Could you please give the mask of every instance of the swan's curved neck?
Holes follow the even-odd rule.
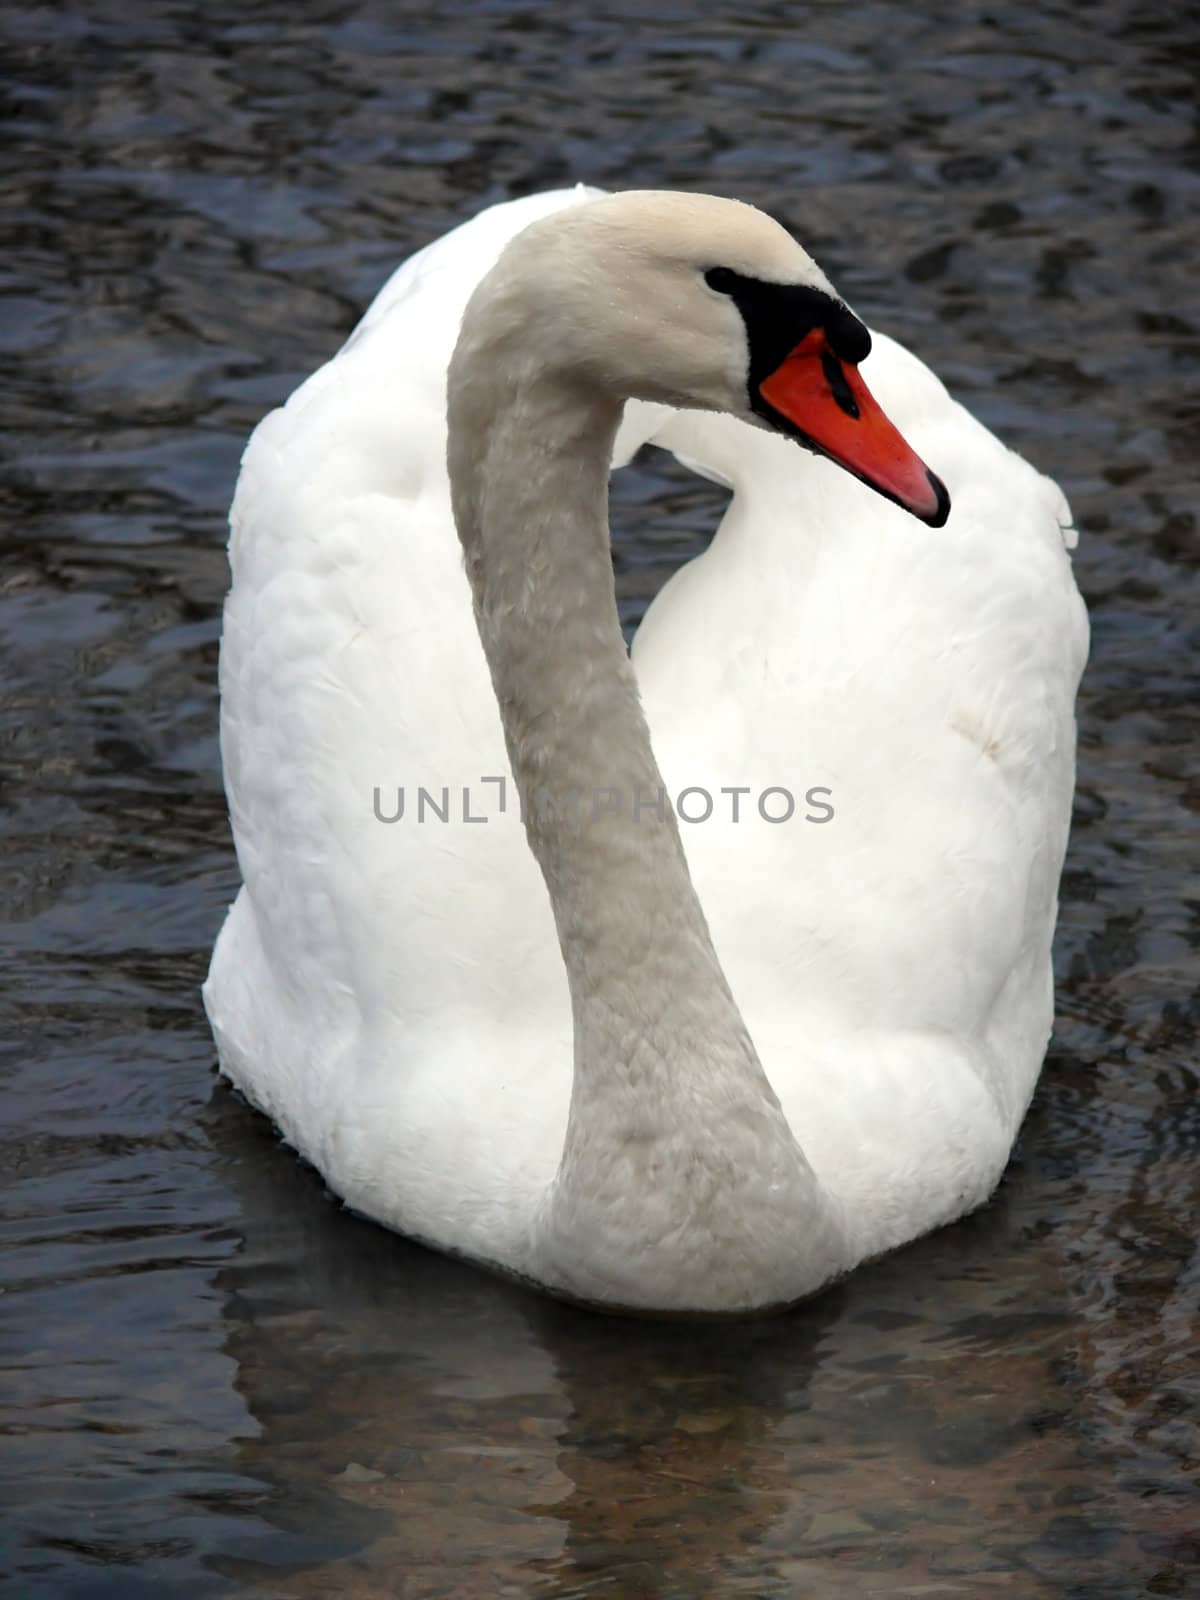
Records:
[[[805,1166],[735,1005],[712,944],[657,767],[616,611],[607,520],[607,478],[619,403],[463,335],[450,370],[448,459],[455,514],[529,840],[549,890],[570,987],[575,1033],[573,1093],[563,1159],[543,1217],[538,1272],[556,1271],[565,1287],[618,1300],[629,1272],[631,1304],[649,1267],[645,1256],[703,1207],[715,1214],[745,1203],[740,1162],[752,1163],[754,1183],[778,1181],[781,1200],[796,1203],[789,1182]]]
[[[452,405],[450,459],[455,512],[530,843],[549,888],[575,1009],[577,1076],[610,1075],[620,1064],[613,1057],[656,1038],[667,1012],[677,1026],[689,1009],[737,1042],[733,1052],[761,1075],[712,947],[650,741],[616,610],[607,520],[607,469],[620,407],[544,374],[509,387],[490,379],[493,400],[482,428],[463,428],[460,410]],[[674,1032],[658,1048],[655,1071],[703,1065]],[[479,378],[472,377],[473,405],[479,405]]]

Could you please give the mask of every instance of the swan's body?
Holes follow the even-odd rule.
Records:
[[[880,337],[863,370],[881,406],[949,486],[954,516],[936,533],[792,442],[721,416],[630,405],[617,454],[650,436],[736,488],[713,547],[676,576],[650,608],[632,651],[637,683],[667,793],[701,787],[715,798],[710,820],[682,828],[694,897],[670,827],[595,816],[583,831],[552,817],[520,823],[496,690],[519,764],[570,771],[586,791],[654,776],[603,614],[601,551],[592,410],[567,387],[518,386],[510,409],[488,359],[499,290],[473,314],[451,377],[457,539],[446,468],[446,375],[467,299],[506,241],[538,218],[591,200],[579,190],[493,208],[407,264],[386,286],[343,351],[256,430],[235,498],[221,668],[223,762],[244,885],[219,938],[205,994],[223,1068],[353,1207],[406,1233],[587,1299],[659,1309],[731,1310],[780,1303],[983,1202],[999,1178],[1034,1086],[1053,1018],[1050,947],[1073,788],[1075,691],[1086,649],[1086,622],[1063,541],[1069,518],[1061,493],[966,414],[913,356]],[[545,502],[585,528],[561,563],[551,520],[518,565],[506,558]],[[796,797],[791,822],[763,821],[756,799],[773,787]],[[419,786],[451,803],[450,821],[417,814]],[[473,614],[462,548],[472,569],[492,673]],[[537,613],[514,641],[509,618],[528,604]],[[749,788],[732,823],[730,787]]]

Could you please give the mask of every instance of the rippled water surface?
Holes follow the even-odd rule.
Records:
[[[1198,870],[1200,311],[1196,293],[1200,26],[1193,7],[1137,4],[590,6],[451,0],[439,6],[95,4],[85,12],[5,4],[1,375],[5,424],[0,689],[5,965],[2,997],[0,1569],[21,1597],[259,1594],[274,1596],[1075,1596],[1196,1595],[1197,1530]],[[217,1078],[196,989],[236,878],[218,772],[214,683],[226,508],[243,439],[260,415],[333,351],[395,261],[480,204],[569,179],[733,192],[773,210],[808,242],[862,313],[915,346],[987,422],[1065,484],[1085,533],[1076,559],[1095,634],[1081,705],[1081,779],[1058,941],[1059,1031],[1011,1170],[986,1211],[866,1270],[803,1310],[770,1322],[713,1328],[620,1323],[561,1308],[419,1250],[344,1213]],[[671,566],[700,546],[717,510],[711,491],[649,458],[616,493],[618,578],[631,622]]]

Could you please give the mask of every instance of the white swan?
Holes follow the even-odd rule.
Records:
[[[999,1178],[1036,1080],[1052,1020],[1051,938],[1073,786],[1075,697],[1087,627],[1064,545],[1071,520],[1061,493],[972,419],[914,357],[879,335],[862,367],[881,406],[948,484],[954,514],[934,532],[839,468],[748,421],[794,424],[932,523],[944,515],[941,492],[873,407],[855,367],[867,337],[808,256],[760,212],[714,198],[575,191],[496,206],[410,261],[386,286],[344,349],[259,426],[247,450],[234,504],[221,666],[223,762],[243,885],[219,938],[204,995],[224,1070],[352,1207],[411,1235],[581,1299],[627,1308],[732,1312],[794,1301],[847,1269],[983,1202]],[[640,627],[630,668],[617,628],[604,508],[612,433],[631,394],[618,456],[650,435],[737,491],[711,549],[669,582]],[[657,776],[690,816],[712,815],[680,829],[655,801]],[[529,804],[527,837],[512,794],[510,755]]]

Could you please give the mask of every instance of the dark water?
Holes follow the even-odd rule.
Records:
[[[20,1597],[257,1594],[272,1596],[1077,1596],[1200,1594],[1197,1399],[1198,1001],[1200,629],[1200,306],[1197,295],[1199,19],[1187,5],[801,5],[548,7],[477,0],[431,6],[92,4],[85,16],[56,7],[1,7],[6,111],[0,367],[5,420],[0,705],[6,980],[0,1001],[3,1403],[0,1568]],[[349,1218],[217,1080],[196,990],[235,875],[218,774],[214,680],[226,508],[243,439],[260,415],[333,350],[394,261],[480,204],[570,179],[735,192],[776,212],[808,242],[863,314],[913,344],[990,424],[1065,484],[1085,533],[1076,566],[1093,615],[1094,654],[1081,701],[1081,783],[1059,935],[1060,1029],[1010,1173],[986,1212],[880,1263],[786,1319],[710,1330],[609,1322],[545,1303]],[[713,494],[651,459],[618,492],[618,564],[629,618],[713,522]]]

